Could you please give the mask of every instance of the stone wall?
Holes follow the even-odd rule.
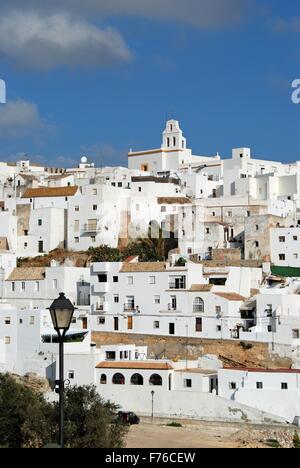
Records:
[[[292,364],[291,358],[282,358],[277,355],[271,354],[267,343],[247,343],[247,346],[238,341],[220,340],[209,340],[194,338],[174,337],[128,334],[112,332],[111,333],[93,332],[92,339],[98,346],[112,344],[134,344],[138,346],[148,346],[148,354],[149,358],[159,359],[163,358],[177,360],[183,360],[187,357],[192,360],[206,354],[213,354],[218,356],[226,367],[245,367],[290,368]]]

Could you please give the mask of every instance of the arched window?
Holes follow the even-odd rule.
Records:
[[[125,378],[122,374],[118,373],[116,373],[113,377],[112,382],[113,384],[118,385],[125,385]]]
[[[107,376],[104,374],[102,374],[100,380],[100,384],[103,385],[107,384]]]
[[[142,386],[144,382],[143,379],[143,377],[139,374],[134,374],[131,378],[131,385],[137,385]]]
[[[149,384],[151,385],[158,386],[162,386],[163,382],[162,383],[162,378],[161,376],[157,374],[153,374],[153,376],[152,374],[149,380]]]
[[[193,309],[194,312],[199,313],[203,313],[204,311],[204,302],[202,298],[198,297],[197,296],[194,300]]]

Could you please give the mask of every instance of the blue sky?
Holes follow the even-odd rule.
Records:
[[[229,156],[233,147],[250,146],[257,157],[291,162],[300,158],[300,146],[298,140],[300,120],[300,106],[291,102],[291,82],[300,76],[300,8],[295,2],[240,0],[99,0],[26,1],[26,9],[20,0],[2,0],[0,10],[0,77],[7,82],[7,105],[0,105],[0,159],[14,160],[24,153],[31,159],[49,165],[69,166],[77,163],[81,155],[87,155],[98,164],[126,164],[126,153],[130,147],[135,150],[159,147],[166,115],[180,120],[189,145],[196,154]]]

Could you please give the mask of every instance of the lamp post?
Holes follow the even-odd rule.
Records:
[[[153,423],[154,415],[154,397],[155,393],[152,389],[151,393],[152,401],[152,407],[151,416],[151,420]]]
[[[62,449],[64,446],[64,341],[66,334],[70,327],[72,319],[75,309],[71,301],[66,298],[64,293],[60,293],[59,298],[55,300],[49,308],[54,329],[55,329],[58,335],[59,343],[59,408],[60,415],[59,426],[59,444]]]

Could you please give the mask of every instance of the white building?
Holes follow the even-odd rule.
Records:
[[[288,422],[298,424],[300,411],[300,389],[299,370],[275,369],[220,369],[218,372],[219,388],[219,395],[233,402],[231,404],[238,403],[243,404],[261,411],[276,415],[283,418]]]

